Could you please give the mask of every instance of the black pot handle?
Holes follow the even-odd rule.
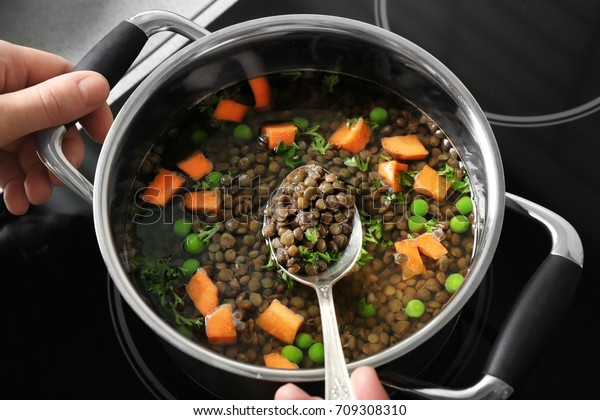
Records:
[[[111,88],[123,77],[135,60],[148,40],[148,36],[141,28],[127,20],[123,20],[96,44],[76,65],[72,71],[89,70],[96,71],[104,76],[108,81]]]
[[[552,233],[554,245],[552,250],[535,272],[524,287],[508,316],[494,343],[483,370],[483,374],[493,376],[513,386],[517,385],[541,353],[558,326],[562,323],[577,288],[583,265],[583,248],[575,232],[567,222],[544,209],[543,216],[539,216],[541,208],[531,209],[532,204],[519,197],[507,195],[507,205],[540,220]],[[562,233],[556,231],[562,228]]]
[[[174,32],[184,36],[191,40],[196,40],[210,32],[182,16],[171,12],[160,10],[152,10],[141,13],[121,22],[94,46],[80,61],[72,71],[91,70],[100,73],[108,80],[111,88],[125,75],[140,53],[149,37],[159,32],[168,31]],[[67,128],[75,123],[71,123],[66,125],[47,129],[38,133],[37,140],[37,151],[41,161],[71,190],[89,204],[93,203],[93,184],[67,160],[62,151],[62,140]]]

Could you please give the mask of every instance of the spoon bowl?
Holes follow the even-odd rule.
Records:
[[[347,369],[340,337],[333,297],[333,285],[348,274],[359,260],[362,248],[362,227],[358,211],[355,204],[353,204],[352,230],[347,245],[338,261],[320,273],[311,276],[292,273],[282,265],[278,264],[270,237],[266,238],[271,254],[272,260],[285,272],[287,276],[298,282],[311,287],[316,291],[319,304],[321,319],[324,350],[325,392],[325,399],[335,399],[340,400],[355,399],[351,388],[349,374]],[[293,176],[294,172],[309,165],[294,169],[287,177],[286,180]],[[264,219],[265,225],[268,218],[265,213]]]

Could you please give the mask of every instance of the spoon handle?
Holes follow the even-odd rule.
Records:
[[[324,348],[325,388],[324,399],[339,400],[344,400],[355,399],[351,388],[349,375],[344,357],[334,306],[332,285],[317,285],[316,287],[321,317]]]

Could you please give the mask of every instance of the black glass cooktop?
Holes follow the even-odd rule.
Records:
[[[488,116],[500,147],[508,191],[547,207],[572,223],[582,237],[587,263],[572,306],[546,309],[564,312],[564,319],[536,364],[526,373],[511,399],[600,399],[600,366],[595,348],[597,311],[600,290],[593,259],[600,250],[596,242],[600,234],[595,209],[598,193],[597,159],[600,155],[600,78],[600,4],[582,0],[466,1],[351,0],[309,1],[241,0],[209,27],[213,31],[241,21],[264,16],[292,13],[322,13],[354,18],[390,29],[426,49],[453,71],[475,96]],[[10,216],[3,207],[0,214],[0,260],[3,267],[1,316],[4,322],[3,353],[0,364],[3,382],[9,385],[5,399],[80,399],[224,398],[189,378],[172,360],[149,329],[136,318],[112,286],[96,244],[91,211],[45,211],[42,206],[21,217]],[[406,363],[394,363],[381,369],[456,389],[476,383],[490,347],[523,284],[548,252],[550,241],[545,231],[532,221],[507,211],[499,246],[485,281],[457,318],[423,348],[421,356],[410,353],[412,369],[406,370]],[[392,393],[393,398],[405,398],[401,393]]]

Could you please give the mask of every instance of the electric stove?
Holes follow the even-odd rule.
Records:
[[[314,1],[239,0],[207,27],[212,31],[249,19],[289,13],[319,13],[353,18],[388,28],[429,51],[459,77],[482,106],[494,130],[503,160],[507,191],[526,198],[561,215],[574,226],[583,241],[587,262],[572,304],[545,309],[565,313],[545,351],[514,387],[513,399],[598,399],[600,395],[600,364],[597,356],[596,307],[600,301],[600,287],[592,258],[600,251],[596,242],[600,232],[595,217],[598,181],[596,158],[600,158],[600,77],[600,4],[583,0],[460,1],[426,0],[346,0]],[[186,375],[170,357],[153,332],[131,311],[112,284],[97,246],[90,208],[66,201],[54,201],[17,218],[0,209],[0,260],[4,268],[1,316],[4,321],[3,354],[0,371],[7,388],[4,399],[213,399],[222,397]],[[378,369],[382,377],[451,388],[465,388],[478,381],[491,346],[526,281],[549,251],[551,242],[546,230],[535,222],[507,209],[499,246],[483,283],[458,316],[431,340],[398,361]],[[126,93],[112,103],[115,113],[126,98]],[[390,388],[392,399],[410,398]]]

